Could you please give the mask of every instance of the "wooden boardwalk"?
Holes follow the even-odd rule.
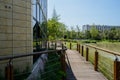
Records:
[[[67,50],[66,53],[67,54],[66,59],[67,65],[68,63],[67,70],[67,80],[107,80],[100,72],[94,71],[94,67],[91,63],[86,61],[84,58],[84,57],[81,56],[77,51],[71,50]],[[68,59],[70,61],[67,61],[67,57]],[[71,68],[70,66],[71,64]]]

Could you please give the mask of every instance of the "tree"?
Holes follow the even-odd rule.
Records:
[[[63,23],[60,22],[60,24],[58,34],[57,36],[60,38],[63,38],[65,34],[66,36],[67,34],[67,26]]]
[[[116,29],[116,37],[115,35],[116,40],[119,40],[120,42],[120,29]]]
[[[90,39],[91,37],[90,31],[85,31],[85,37],[83,38],[87,39]]]
[[[71,26],[71,37],[72,39],[76,39],[77,37],[76,32],[73,26]]]
[[[109,32],[109,35],[108,36],[110,40],[116,40],[117,38],[117,34],[116,36],[117,32],[116,28],[111,28]]]
[[[77,38],[80,38],[80,29],[78,25],[76,26],[77,32]]]
[[[66,25],[63,23],[59,22],[59,16],[57,14],[55,8],[53,11],[53,15],[51,19],[48,20],[48,35],[49,37],[47,38],[52,39],[63,38],[64,34],[66,31]]]
[[[91,38],[94,39],[98,39],[99,33],[98,35],[98,30],[96,29],[94,25],[93,25],[91,29],[90,30]]]

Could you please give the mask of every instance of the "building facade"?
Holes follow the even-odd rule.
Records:
[[[33,16],[36,20],[32,19],[34,20],[32,20],[33,22],[33,27],[35,25],[36,21],[37,20],[37,21],[41,23],[45,21],[46,21],[47,17],[47,0],[32,0],[32,10],[33,8],[32,14]]]
[[[44,45],[44,49],[45,48],[47,37],[47,0],[33,0],[32,2],[34,3],[32,7],[33,9],[33,18],[34,16],[33,23],[33,31],[34,35],[33,33],[34,37],[34,42],[38,43],[39,46],[42,46],[41,49]]]
[[[35,19],[34,21],[33,17],[36,18],[37,21],[41,23],[45,21],[46,21],[47,17],[47,0],[0,0],[0,57],[5,56],[12,56],[22,54],[28,54],[33,52],[33,26],[35,23]],[[31,70],[33,63],[33,57],[24,57],[26,58],[22,58],[16,59],[12,61],[14,69],[20,70],[22,71],[26,69],[26,67],[30,67]],[[0,69],[1,73],[4,73],[4,69],[6,65],[7,65],[9,61],[0,61]],[[36,7],[36,3],[37,3],[39,2],[39,4],[37,4],[37,7]]]
[[[119,28],[120,30],[120,26],[114,26],[102,25],[84,25],[83,24],[82,29],[83,32],[88,31],[94,26],[98,31],[102,31],[103,32],[105,30],[110,30],[112,28]]]
[[[32,46],[33,40],[33,35],[32,37],[33,33],[31,23],[32,16],[31,13],[31,0],[0,0],[0,57],[5,56],[12,56],[22,54],[27,54],[33,52],[33,44]],[[32,67],[32,57],[24,57],[26,58],[21,58],[13,60],[12,63],[13,63],[14,69],[18,69],[18,70],[20,69],[21,71],[25,70],[25,69],[27,66]],[[4,61],[4,63],[2,62],[0,62],[0,68],[4,68],[4,66],[6,66],[8,62],[9,61]],[[0,69],[3,70],[4,72],[4,69]],[[24,66],[21,66],[22,65]]]

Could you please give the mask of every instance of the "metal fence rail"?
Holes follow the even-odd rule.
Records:
[[[31,56],[37,55],[41,55],[38,60],[39,60],[38,63],[39,66],[41,64],[39,64],[42,59],[43,61],[43,58],[41,56],[45,54],[54,54],[58,53],[60,57],[60,61],[59,61],[61,65],[62,68],[61,69],[64,73],[65,71],[65,50],[68,50],[64,48],[65,49],[53,50],[47,50],[39,52],[35,52],[27,54],[16,55],[12,56],[0,56],[0,61],[4,61],[2,62],[7,61],[7,63],[4,63],[8,65],[5,67],[4,66],[5,71],[4,75],[5,73],[5,77],[6,79],[4,80],[15,80],[15,78],[14,77],[18,75],[16,74],[12,73],[15,71],[13,71],[14,69],[14,65],[13,67],[12,61],[20,58],[25,58]],[[33,73],[31,72],[29,72],[27,76],[31,76],[29,75]],[[22,74],[21,75],[22,75],[26,74],[24,73]],[[19,75],[21,74],[17,74]],[[30,80],[29,78],[28,80]]]

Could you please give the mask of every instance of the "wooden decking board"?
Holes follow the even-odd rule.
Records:
[[[68,64],[67,69],[67,80],[107,80],[100,72],[94,71],[94,66],[89,62],[85,61],[85,58],[80,55],[77,51],[69,50],[67,50],[66,53],[68,57],[69,61],[70,66],[71,64],[71,69]],[[67,60],[66,61],[67,63]]]

